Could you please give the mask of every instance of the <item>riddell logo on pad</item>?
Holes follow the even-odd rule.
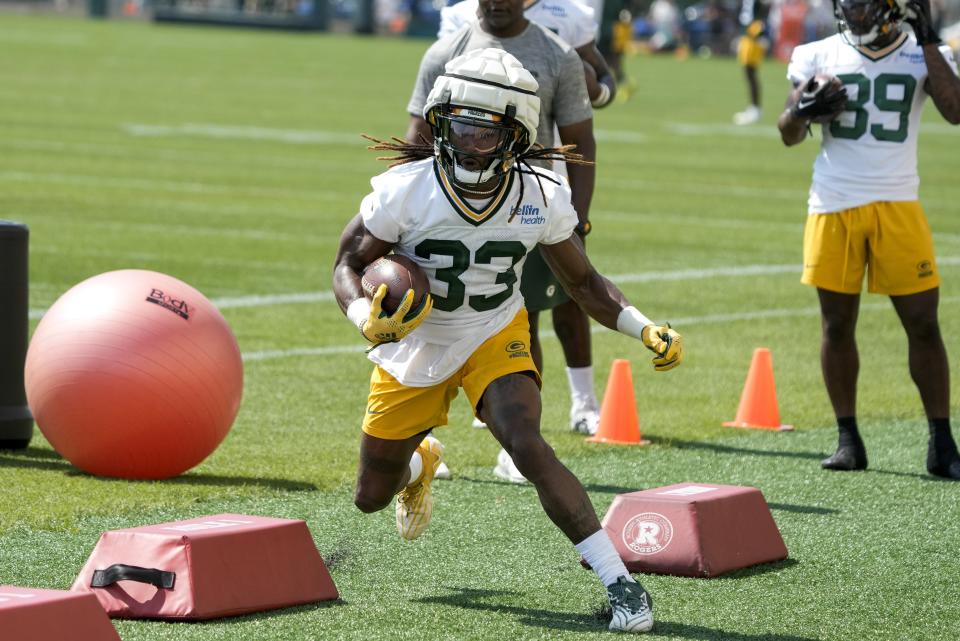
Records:
[[[159,289],[153,288],[148,296],[145,300],[151,303],[156,304],[175,313],[188,321],[191,309],[185,301],[171,297]]]
[[[630,519],[624,526],[622,532],[622,539],[627,548],[639,555],[653,555],[665,549],[673,538],[673,527],[669,519],[658,513],[646,512],[637,515]]]

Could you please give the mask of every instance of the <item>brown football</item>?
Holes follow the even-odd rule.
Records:
[[[390,314],[394,313],[401,303],[408,289],[414,289],[414,302],[410,311],[419,310],[425,296],[429,291],[429,280],[426,274],[418,264],[407,257],[395,254],[390,254],[376,260],[365,268],[361,281],[363,292],[368,299],[372,299],[381,284],[386,284],[388,288],[387,295],[382,304],[382,309]]]

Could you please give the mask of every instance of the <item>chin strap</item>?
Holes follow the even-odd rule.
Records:
[[[499,181],[489,191],[481,191],[476,188],[479,185],[496,176],[495,172],[491,172],[490,178],[484,179],[484,173],[489,170],[483,170],[479,172],[470,171],[463,168],[454,161],[454,173],[458,186],[480,195],[485,195],[492,194],[501,186]]]

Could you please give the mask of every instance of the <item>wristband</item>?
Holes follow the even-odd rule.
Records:
[[[367,321],[372,307],[370,301],[362,296],[351,302],[346,311],[347,318],[359,329],[362,329],[363,324]]]
[[[629,306],[622,309],[617,319],[617,330],[622,333],[643,341],[642,332],[644,327],[655,324],[634,306]]]
[[[611,92],[609,88],[606,84],[599,83],[600,89],[600,95],[596,99],[591,101],[592,107],[600,108],[606,105],[609,101],[611,97]]]

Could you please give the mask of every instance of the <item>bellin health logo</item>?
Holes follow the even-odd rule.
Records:
[[[546,222],[545,217],[539,215],[539,208],[529,204],[525,204],[516,207],[514,211],[514,215],[520,215],[520,224],[533,225],[543,224]]]

